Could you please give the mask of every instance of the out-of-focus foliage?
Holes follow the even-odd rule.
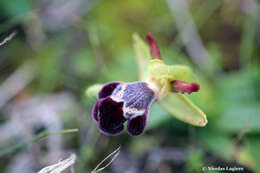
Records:
[[[0,47],[0,150],[29,141],[39,133],[45,130],[53,132],[63,129],[78,128],[80,133],[51,136],[44,140],[36,143],[17,152],[13,152],[0,158],[0,168],[1,172],[35,172],[39,171],[42,167],[55,163],[59,160],[68,156],[72,152],[77,154],[77,160],[75,166],[75,172],[89,172],[94,169],[99,162],[120,145],[121,151],[119,156],[105,172],[120,173],[127,169],[137,173],[142,172],[200,172],[203,166],[241,167],[252,172],[260,172],[260,60],[260,45],[259,26],[260,6],[259,1],[253,0],[227,1],[208,1],[198,0],[188,1],[188,8],[204,47],[209,55],[206,67],[200,69],[188,53],[187,48],[176,26],[176,19],[171,10],[169,1],[143,0],[129,0],[125,1],[117,0],[105,1],[77,0],[73,1],[59,0],[0,0],[0,41],[7,37],[10,33],[16,31],[16,36],[5,44]],[[95,126],[91,117],[91,110],[96,98],[88,99],[85,89],[95,83],[104,83],[110,81],[136,81],[138,77],[138,66],[135,60],[135,54],[132,37],[133,33],[139,33],[143,39],[146,32],[151,32],[158,41],[162,56],[168,65],[181,64],[188,65],[194,69],[201,87],[200,92],[189,96],[208,115],[208,123],[206,127],[192,127],[173,118],[155,102],[152,106],[146,130],[143,135],[136,137],[131,137],[125,134],[120,136],[110,137],[101,134]]]

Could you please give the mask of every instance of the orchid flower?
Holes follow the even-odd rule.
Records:
[[[163,62],[157,42],[151,34],[146,35],[148,47],[136,33],[133,36],[137,62],[139,69],[139,81],[129,83],[118,81],[106,83],[101,88],[98,93],[98,100],[94,106],[92,112],[93,119],[98,125],[101,132],[107,135],[118,135],[122,133],[124,128],[124,124],[127,120],[127,131],[130,135],[135,136],[139,135],[145,130],[151,104],[155,101],[158,102],[161,107],[178,119],[190,124],[197,126],[205,126],[207,123],[206,115],[185,96],[184,93],[191,94],[191,93],[200,91],[200,85],[195,82],[190,82],[192,79],[192,73],[189,67],[182,65],[168,65]],[[92,89],[88,88],[87,93]]]

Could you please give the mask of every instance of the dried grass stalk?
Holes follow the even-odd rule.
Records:
[[[46,167],[40,170],[38,173],[60,173],[66,169],[74,164],[76,160],[76,156],[75,154],[71,154],[70,157],[64,160],[60,161],[57,163]]]

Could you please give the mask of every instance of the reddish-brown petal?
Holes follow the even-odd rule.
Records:
[[[191,83],[184,82],[184,81],[175,80],[171,82],[172,86],[172,92],[183,93],[181,94],[186,93],[191,94],[193,92],[198,92],[200,90],[200,86],[199,84],[195,82]]]
[[[147,41],[150,49],[150,52],[152,59],[162,59],[161,57],[159,48],[157,43],[155,39],[152,35],[153,34],[148,33],[146,36]]]

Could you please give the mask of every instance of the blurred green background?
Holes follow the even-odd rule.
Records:
[[[96,0],[76,0],[72,1],[62,0],[0,0],[0,40],[3,40],[12,33],[17,33],[11,40],[0,46],[0,137],[0,172],[36,172],[45,166],[56,163],[61,159],[68,157],[69,153],[76,153],[77,160],[74,166],[74,172],[89,172],[112,151],[121,146],[120,156],[102,172],[121,173],[143,173],[202,172],[202,167],[243,167],[245,172],[260,172],[260,29],[260,5],[258,0],[222,0],[216,1],[192,0],[124,0]],[[104,83],[110,81],[138,81],[138,74],[133,45],[132,36],[136,31],[144,39],[147,32],[151,32],[157,40],[164,60],[169,64],[186,64],[192,67],[200,82],[201,90],[189,97],[208,115],[208,124],[204,128],[190,126],[174,118],[154,103],[151,110],[147,128],[141,136],[132,137],[125,133],[119,136],[111,137],[101,134],[91,118],[91,109],[96,100],[85,95],[86,88],[96,83]],[[10,147],[20,145],[32,140],[40,133],[46,131],[51,132],[77,128],[79,132],[54,135],[14,150]],[[2,154],[9,149],[9,152]]]

